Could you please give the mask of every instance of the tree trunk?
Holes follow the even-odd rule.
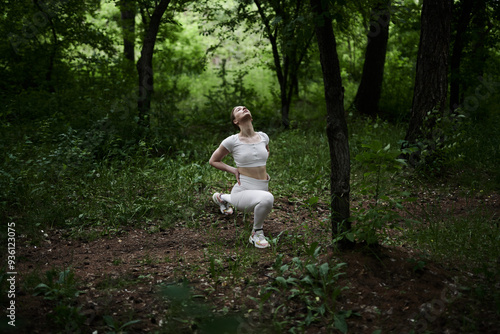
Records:
[[[368,35],[368,41],[366,49],[362,76],[353,105],[356,110],[361,113],[369,116],[374,117],[379,113],[378,106],[381,94],[385,61],[389,34],[390,13],[389,2],[386,0],[380,0],[373,9],[370,24]]]
[[[154,89],[154,82],[153,77],[154,73],[153,68],[153,58],[154,48],[162,17],[166,10],[171,0],[162,0],[155,8],[146,31],[141,52],[141,55],[136,65],[139,78],[139,88],[138,107],[139,125],[144,128],[149,128],[150,124],[149,119],[149,114],[151,106],[151,99]]]
[[[42,14],[47,21],[50,26],[50,28],[53,40],[53,44],[51,49],[49,52],[49,60],[47,70],[45,77],[46,83],[48,87],[48,92],[54,93],[55,91],[54,83],[52,79],[54,71],[54,65],[55,61],[58,51],[59,46],[57,32],[54,23],[51,18],[51,15],[47,14],[43,8],[40,4],[38,0],[35,0],[34,3],[38,9]]]
[[[452,110],[456,109],[461,104],[460,95],[461,75],[460,68],[463,50],[465,46],[465,35],[471,19],[472,10],[474,1],[472,0],[463,0],[461,3],[460,15],[456,21],[456,31],[453,48],[450,61],[450,106]]]
[[[321,0],[309,0],[315,17],[315,29],[323,75],[326,107],[327,111],[327,124],[326,128],[330,151],[331,169],[330,181],[331,187],[331,213],[332,235],[334,239],[340,234],[349,230],[351,226],[349,221],[350,215],[350,160],[347,125],[344,114],[343,90],[335,37],[332,26],[332,21],[326,4]],[[343,238],[340,246],[346,246],[350,244],[347,239]]]
[[[271,6],[277,17],[281,18],[284,22],[290,22],[296,20],[304,7],[303,1],[299,0],[295,1],[295,11],[292,13],[286,11],[284,2],[278,1],[270,1],[253,0],[256,6],[260,17],[264,25],[264,30],[271,45],[276,76],[278,80],[280,88],[281,110],[282,126],[288,130],[290,123],[289,114],[294,94],[298,96],[298,75],[300,66],[306,54],[312,39],[312,35],[307,39],[301,40],[301,45],[295,44],[299,38],[288,30],[288,40],[285,38],[291,44],[287,46],[281,45],[285,43],[280,39],[280,31],[278,27],[274,25],[266,15],[263,3]],[[292,29],[302,29],[302,27],[297,25]],[[292,43],[291,39],[295,39]]]
[[[415,83],[411,114],[408,131],[405,139],[408,146],[415,143],[423,136],[422,127],[425,118],[430,111],[436,110],[442,115],[446,107],[447,91],[448,56],[449,50],[451,16],[452,0],[424,0],[421,16],[421,31],[417,61]],[[432,122],[427,125],[430,131],[433,127]]]
[[[135,4],[134,0],[121,0],[119,4],[121,13],[121,20],[123,37],[124,51],[124,55],[125,59],[129,60],[133,64],[135,61],[135,21],[136,11]]]
[[[265,29],[266,33],[271,45],[273,56],[275,71],[278,81],[280,88],[281,110],[282,124],[286,130],[289,126],[289,114],[290,102],[287,98],[287,87],[288,85],[287,80],[288,64],[285,57],[283,67],[281,64],[281,60],[278,43],[276,30],[273,31],[271,24],[265,13],[260,0],[253,0],[258,10],[260,16],[264,24]]]
[[[475,77],[483,77],[486,61],[488,58],[488,53],[486,45],[489,38],[491,38],[491,33],[494,23],[494,18],[489,16],[487,12],[487,0],[475,0],[475,7],[473,10],[473,17],[471,26],[473,31],[474,38],[471,44],[470,63],[473,64],[472,71]]]

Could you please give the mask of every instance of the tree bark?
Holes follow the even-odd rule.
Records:
[[[386,54],[389,35],[390,14],[389,1],[382,0],[377,2],[372,11],[369,30],[367,35],[368,41],[365,53],[365,58],[362,76],[355,99],[354,98],[353,106],[359,113],[374,117],[379,114],[378,106],[381,95]]]
[[[406,145],[410,145],[415,143],[423,136],[422,127],[425,119],[429,111],[437,110],[442,115],[446,107],[447,93],[448,56],[449,52],[451,16],[452,0],[424,0],[421,16],[421,31],[417,61],[415,83],[411,114],[408,130],[406,136]],[[430,122],[426,130],[431,130],[434,124]]]
[[[138,73],[139,79],[138,115],[139,118],[138,122],[141,127],[145,128],[149,128],[150,124],[149,119],[149,114],[151,107],[151,98],[154,91],[154,82],[153,77],[154,73],[153,68],[153,58],[154,48],[162,17],[166,10],[171,0],[161,0],[159,4],[156,6],[148,24],[144,39],[140,57],[136,65]]]
[[[336,46],[336,41],[332,26],[332,20],[329,14],[327,4],[321,0],[309,0],[315,17],[315,29],[323,76],[327,117],[327,124],[326,128],[330,153],[331,172],[330,176],[331,194],[331,213],[332,235],[334,239],[351,228],[350,220],[350,160],[347,125],[344,114],[344,98],[339,61]],[[346,246],[351,243],[344,237],[340,242],[341,246]]]
[[[456,109],[461,104],[460,95],[461,75],[460,68],[463,50],[465,46],[465,35],[471,19],[472,10],[474,1],[472,0],[463,0],[461,3],[460,14],[456,22],[456,32],[450,62],[450,106],[452,110]]]
[[[473,9],[473,17],[471,25],[474,38],[471,44],[470,63],[473,64],[472,71],[475,77],[483,77],[486,63],[488,57],[487,44],[487,40],[491,38],[491,31],[493,27],[495,19],[487,14],[487,0],[476,0]],[[465,91],[468,87],[464,86]]]
[[[123,37],[124,51],[124,55],[125,59],[129,60],[133,64],[135,61],[135,18],[136,14],[135,1],[133,0],[121,0],[119,4],[120,8],[121,16],[121,20]]]
[[[49,52],[49,60],[47,70],[45,77],[46,83],[47,83],[49,92],[54,93],[55,91],[55,87],[52,78],[54,70],[54,66],[59,47],[57,32],[54,23],[51,18],[51,15],[47,14],[41,5],[40,5],[38,0],[35,0],[34,3],[47,20],[48,24],[49,24],[53,40],[53,44],[51,49]]]

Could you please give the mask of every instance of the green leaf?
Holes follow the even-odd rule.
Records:
[[[326,276],[327,276],[329,271],[329,267],[328,263],[323,263],[320,267],[319,269],[321,276],[325,277]]]
[[[276,280],[277,282],[285,287],[287,286],[287,282],[284,277],[280,276],[276,278]]]
[[[345,317],[337,314],[335,314],[334,317],[334,327],[343,333],[347,333],[348,329],[347,324],[345,320]]]
[[[306,268],[311,275],[315,278],[318,277],[318,271],[316,265],[312,264],[310,264],[306,266]]]
[[[108,326],[114,329],[118,329],[114,327],[116,326],[116,324],[114,320],[111,316],[105,315],[104,317],[103,315],[103,319],[105,320],[107,326]]]
[[[315,196],[314,196],[310,198],[309,198],[307,202],[308,205],[312,206],[317,204],[319,200],[319,197]]]
[[[141,322],[141,320],[133,320],[131,321],[130,321],[126,323],[121,326],[122,329],[133,324],[135,324]]]
[[[312,278],[308,275],[301,280],[301,281],[305,283],[310,285],[314,285],[314,282]]]
[[[346,237],[349,241],[354,242],[355,238],[355,236],[353,232],[350,232],[346,234]]]

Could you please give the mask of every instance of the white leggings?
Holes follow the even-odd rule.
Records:
[[[237,182],[232,189],[231,194],[222,194],[222,199],[230,203],[237,209],[246,212],[254,211],[254,222],[253,229],[255,230],[262,229],[264,220],[272,209],[274,201],[274,197],[268,190],[268,186],[270,178],[266,180],[261,180],[242,175],[240,175],[240,186]]]

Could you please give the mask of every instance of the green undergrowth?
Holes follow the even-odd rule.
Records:
[[[2,164],[0,168],[0,191],[1,220],[16,225],[16,233],[27,235],[27,240],[36,244],[43,238],[43,230],[60,229],[65,237],[92,239],[110,236],[130,228],[146,228],[152,233],[181,224],[188,228],[200,228],[200,222],[211,218],[206,211],[214,191],[230,191],[235,178],[208,165],[210,155],[224,138],[224,132],[212,137],[202,131],[190,137],[185,133],[196,133],[194,129],[179,129],[171,142],[186,143],[181,147],[166,147],[153,139],[131,142],[116,136],[107,136],[104,128],[83,131],[70,129],[55,134],[48,123],[40,123],[39,131],[28,135],[11,135],[19,140],[2,142]],[[372,246],[410,243],[422,256],[414,259],[416,270],[424,270],[426,261],[431,260],[472,271],[485,278],[477,288],[477,298],[491,298],[498,303],[500,299],[492,288],[499,273],[497,261],[500,256],[498,219],[485,206],[472,210],[467,206],[459,217],[442,211],[438,203],[430,204],[416,216],[405,211],[416,204],[423,192],[437,191],[434,182],[438,179],[451,188],[463,180],[463,186],[454,196],[487,197],[495,194],[498,153],[495,148],[498,143],[494,137],[489,140],[476,136],[483,131],[488,135],[486,124],[477,124],[461,134],[468,139],[459,144],[444,145],[440,153],[445,161],[465,161],[462,165],[434,163],[431,169],[413,169],[399,159],[405,127],[380,120],[370,120],[348,115],[351,158],[351,218],[353,229],[338,237]],[[344,264],[324,260],[324,250],[332,246],[330,221],[327,213],[321,218],[305,218],[297,227],[270,238],[271,248],[268,257],[270,283],[261,288],[252,300],[258,307],[251,314],[257,323],[262,320],[268,323],[270,333],[286,330],[304,331],[311,326],[323,323],[342,332],[347,331],[346,321],[353,313],[336,309],[336,301],[344,289],[336,284]],[[256,129],[268,132],[271,138],[268,168],[277,210],[291,203],[294,208],[280,215],[294,221],[303,212],[316,213],[329,208],[329,151],[326,133],[310,126],[296,126],[290,130]],[[260,258],[234,220],[235,245],[234,254],[228,254],[223,242],[207,245],[203,254],[207,275],[201,279],[236,288],[244,282],[251,282]],[[227,309],[212,315],[209,300],[217,296],[218,290],[205,290],[207,305],[199,305],[188,286],[166,287],[160,295],[172,306],[164,318],[180,328],[194,326],[209,328],[218,323],[255,330],[244,318],[230,316]],[[63,277],[52,272],[36,290],[46,299],[64,292],[72,271],[62,271]],[[71,326],[82,326],[78,306],[68,299],[56,305],[54,322],[61,327],[69,318]],[[118,331],[136,324],[107,317],[103,326]],[[299,314],[289,314],[288,302],[307,305],[306,310]],[[219,222],[215,221],[205,232],[215,236],[220,233]],[[483,171],[485,176],[471,179],[473,169]],[[455,180],[446,175],[459,175]],[[225,162],[233,164],[229,156]],[[183,316],[186,322],[178,322]]]
[[[63,133],[53,133],[51,120],[39,123],[38,131],[23,135],[13,133],[4,135],[2,158],[0,169],[0,201],[2,221],[19,222],[17,228],[35,238],[41,229],[54,228],[68,229],[75,233],[98,231],[104,235],[118,231],[125,226],[153,223],[161,228],[167,228],[179,222],[195,225],[213,191],[229,191],[234,181],[233,176],[210,167],[207,161],[226,134],[221,133],[209,138],[201,132],[188,138],[183,136],[183,132],[173,133],[177,142],[184,142],[183,149],[164,150],[161,142],[149,141],[130,142],[114,135],[105,134],[108,128],[96,127],[85,131],[68,128]],[[398,157],[405,127],[380,120],[371,120],[348,115],[351,157],[351,198],[355,204],[359,202],[370,203],[370,214],[381,209],[379,220],[396,219],[385,215],[395,208],[400,208],[409,198],[412,179],[418,178],[434,182],[437,174],[430,171],[425,175],[413,173]],[[287,131],[266,129],[271,138],[268,171],[271,176],[271,185],[274,196],[301,203],[313,210],[319,203],[329,203],[329,148],[325,132],[304,126]],[[491,191],[497,188],[495,165],[499,157],[492,136],[489,141],[476,135],[482,131],[487,134],[486,124],[477,124],[461,137],[470,136],[462,145],[450,144],[454,148],[441,153],[456,156],[467,162],[456,166],[439,166],[447,169],[447,173],[462,177],[469,187]],[[359,211],[354,204],[352,213],[359,221],[368,219],[367,211]],[[472,182],[470,176],[475,167],[484,175]],[[480,157],[479,145],[484,147],[484,159]],[[229,164],[234,164],[229,156],[225,161]]]

